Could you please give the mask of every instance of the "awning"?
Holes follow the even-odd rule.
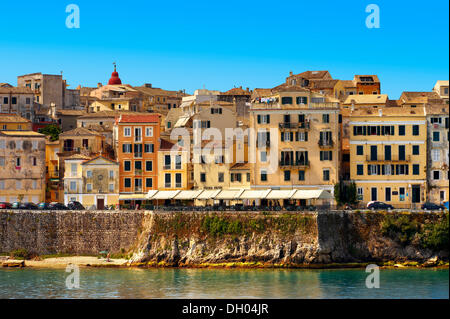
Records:
[[[160,200],[173,199],[180,191],[181,190],[177,190],[173,191],[159,191],[150,199],[155,200]]]
[[[149,199],[150,199],[159,191],[157,190],[149,190],[147,194],[146,193],[146,198]]]
[[[148,194],[120,194],[119,196],[119,200],[145,200],[149,198],[146,198],[146,196]]]
[[[244,189],[239,189],[241,190],[223,190],[213,199],[217,200],[221,200],[219,199],[226,200],[238,199],[240,195],[244,192]]]
[[[268,195],[271,190],[269,189],[265,190],[245,190],[241,195],[239,198],[240,199],[264,199]]]
[[[178,120],[174,126],[176,128],[180,127],[184,127],[189,120],[191,118],[189,117],[185,116],[187,117],[182,117],[178,119]]]
[[[215,198],[218,193],[220,193],[221,190],[205,190],[195,199],[202,200],[206,200]]]
[[[266,199],[290,199],[296,191],[297,190],[271,190],[271,191],[266,197]]]
[[[292,197],[292,199],[333,199],[332,195],[327,191],[325,190],[297,190],[295,194]]]
[[[179,200],[192,200],[197,198],[203,191],[204,190],[182,190],[181,192],[174,197],[174,199]]]

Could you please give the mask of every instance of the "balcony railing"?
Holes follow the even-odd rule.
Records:
[[[309,129],[310,127],[310,123],[308,122],[301,122],[293,123],[289,122],[285,122],[283,123],[279,123],[279,128],[282,129]]]
[[[165,183],[165,188],[171,188],[171,183]]]
[[[170,170],[171,169],[171,165],[169,164],[164,164],[163,168],[166,170]]]
[[[396,157],[391,156],[391,157],[386,159],[386,157],[384,156],[379,155],[376,157],[372,157],[374,156],[367,155],[366,157],[366,161],[369,162],[410,162],[411,160],[411,156],[409,155],[403,157],[395,156]]]
[[[319,140],[318,144],[320,148],[321,147],[333,147],[334,143],[332,140]]]
[[[292,167],[309,167],[309,160],[301,160],[303,161],[297,160],[282,160],[284,159],[280,160],[279,165],[281,167],[291,166]]]
[[[142,152],[134,152],[134,157],[137,158],[142,158]]]
[[[176,183],[175,187],[177,188],[181,188],[182,186],[182,184],[180,183]]]

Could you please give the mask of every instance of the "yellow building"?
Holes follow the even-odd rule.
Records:
[[[32,130],[32,126],[31,121],[24,118],[18,115],[12,114],[0,114],[0,130],[16,131],[14,130],[23,131]]]
[[[17,201],[38,203],[45,200],[45,135],[32,131],[0,131],[0,170],[1,174],[0,181],[0,201],[13,202]]]
[[[91,159],[79,154],[75,154],[65,160],[66,168],[64,178],[64,203],[66,204],[70,201],[78,201],[87,208],[93,206],[98,209],[102,209],[106,206],[119,204],[119,163],[100,156]]]
[[[427,138],[427,128],[424,107],[383,107],[377,108],[354,110],[350,112],[350,177],[356,184],[359,198],[362,203],[378,200],[388,203],[398,208],[409,208],[426,201]]]
[[[339,127],[339,103],[332,99],[298,86],[282,85],[273,89],[264,97],[258,97],[253,102],[250,111],[250,125],[256,136],[256,150],[252,149],[248,152],[254,154],[256,158],[250,159],[252,180],[251,187],[257,189],[315,189],[326,190],[333,194],[335,185],[339,178],[339,152],[340,148]]]
[[[188,150],[184,150],[179,146],[175,146],[175,149],[173,148],[175,144],[161,138],[161,143],[158,152],[158,190],[176,190],[185,189],[183,190],[191,189],[193,185],[193,180],[191,179],[192,163],[190,163],[189,154]],[[150,167],[144,168],[147,170],[154,170],[151,166],[152,161],[147,162]]]
[[[47,136],[46,140],[45,149],[46,177],[46,202],[58,202],[63,199],[61,195],[61,191],[58,186],[59,186],[59,159],[58,155],[59,151],[59,140],[51,141]]]

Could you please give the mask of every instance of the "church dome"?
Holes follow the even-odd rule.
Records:
[[[121,80],[120,80],[118,72],[116,70],[116,65],[114,65],[114,72],[112,74],[110,79],[109,80],[108,85],[118,85],[122,84]]]

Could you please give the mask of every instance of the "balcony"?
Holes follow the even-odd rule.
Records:
[[[309,167],[309,160],[301,160],[303,161],[297,160],[283,160],[283,159],[279,161],[279,166],[282,167],[302,167],[306,168]]]
[[[257,147],[259,148],[266,147],[270,147],[270,140],[257,140]]]
[[[308,122],[301,122],[293,123],[289,122],[285,122],[283,123],[279,123],[279,129],[283,130],[284,129],[295,129],[293,130],[300,129],[310,129],[310,123]]]
[[[334,143],[332,140],[319,140],[318,144],[320,148],[321,147],[324,148],[328,148],[333,147]]]
[[[134,158],[142,158],[142,152],[134,152]]]
[[[171,168],[171,164],[164,164],[163,169],[166,170],[170,170]]]
[[[394,157],[392,155],[390,159],[386,159],[385,157],[380,155],[375,158],[369,155],[366,156],[366,161],[369,162],[410,162],[411,160],[411,155],[404,156],[403,158],[400,158],[398,155]]]

